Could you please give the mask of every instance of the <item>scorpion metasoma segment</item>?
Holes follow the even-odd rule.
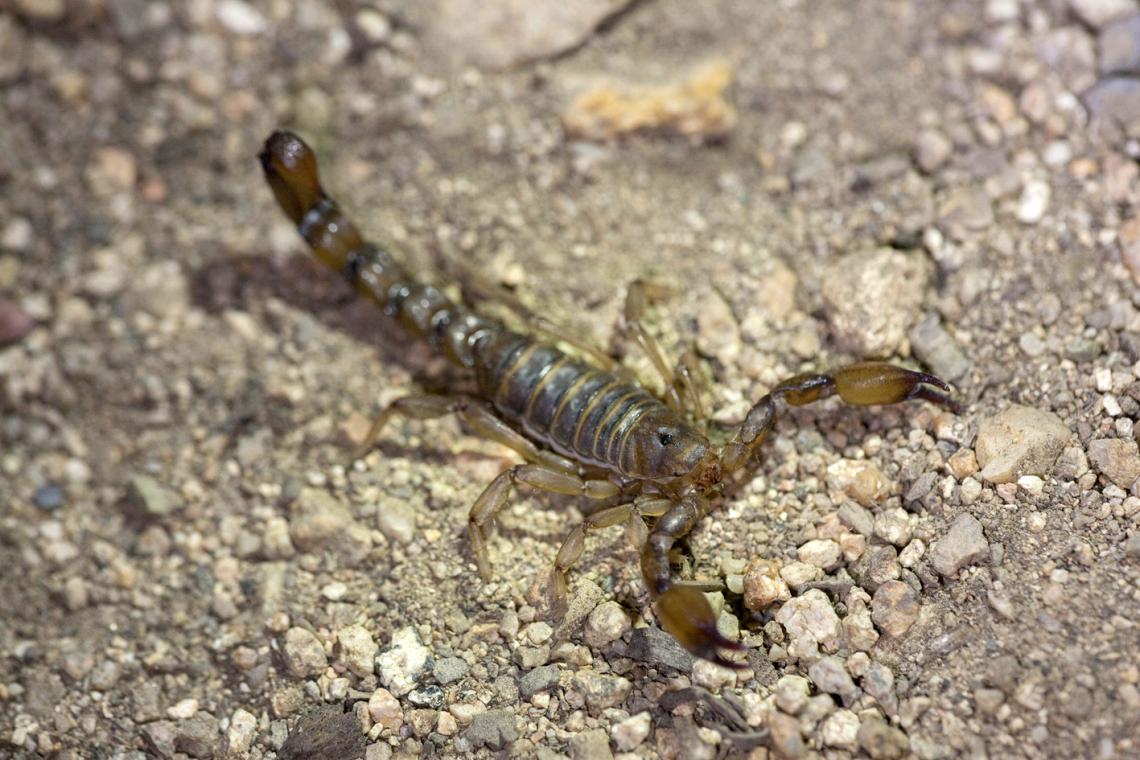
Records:
[[[743,646],[719,633],[713,611],[701,590],[672,582],[670,566],[674,545],[694,528],[772,430],[782,403],[797,406],[835,395],[850,405],[881,405],[919,398],[955,411],[947,384],[931,375],[881,363],[857,363],[826,374],[801,374],[781,382],[751,408],[740,428],[722,445],[715,447],[698,427],[699,396],[684,365],[673,370],[638,318],[654,286],[634,282],[625,309],[624,332],[645,350],[665,382],[661,399],[634,381],[625,370],[597,351],[584,350],[582,359],[555,346],[574,342],[525,318],[532,332],[519,332],[453,301],[435,287],[414,281],[387,251],[365,242],[335,202],[321,189],[314,154],[300,138],[286,131],[271,134],[259,159],[278,203],[320,261],[339,272],[363,295],[453,362],[472,371],[479,395],[413,395],[397,400],[382,411],[367,437],[370,446],[392,415],[424,419],[457,413],[474,431],[511,448],[526,462],[505,470],[488,485],[469,510],[470,549],[482,577],[491,576],[486,539],[496,513],[505,505],[512,487],[523,484],[545,491],[596,499],[601,506],[570,532],[557,553],[551,579],[552,596],[560,602],[566,591],[566,573],[583,552],[585,531],[625,523],[640,546],[641,571],[662,626],[693,654],[730,667],[741,664],[724,653]]]

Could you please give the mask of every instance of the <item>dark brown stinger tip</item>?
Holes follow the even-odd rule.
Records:
[[[294,223],[299,223],[305,214],[324,196],[320,187],[316,161],[313,151],[296,135],[287,131],[276,131],[267,138],[263,149],[258,155],[266,178],[281,208]]]

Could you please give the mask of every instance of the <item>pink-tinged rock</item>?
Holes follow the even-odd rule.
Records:
[[[14,302],[0,299],[0,345],[6,345],[18,342],[34,329],[36,325],[35,321]]]

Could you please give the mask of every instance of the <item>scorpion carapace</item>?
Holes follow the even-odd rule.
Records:
[[[551,592],[557,601],[565,596],[567,571],[583,553],[586,530],[627,523],[640,548],[641,571],[662,626],[693,654],[728,667],[742,667],[724,651],[744,648],[719,632],[713,609],[700,590],[673,582],[669,563],[674,546],[704,517],[774,426],[781,404],[800,406],[835,394],[850,405],[879,405],[919,398],[955,411],[947,384],[931,375],[881,363],[857,363],[826,374],[801,374],[780,383],[754,405],[739,429],[722,446],[716,446],[686,418],[697,413],[699,395],[687,386],[684,366],[671,370],[656,343],[638,321],[648,284],[631,285],[625,316],[625,333],[646,350],[664,380],[665,394],[659,398],[605,358],[589,360],[569,355],[555,344],[568,339],[510,330],[502,322],[478,315],[432,286],[418,283],[382,248],[366,243],[336,203],[321,189],[314,154],[300,138],[285,131],[270,135],[259,158],[278,203],[320,260],[340,273],[363,295],[458,365],[473,371],[479,395],[412,395],[395,401],[381,412],[367,438],[370,445],[393,414],[423,419],[457,413],[476,432],[512,448],[526,461],[501,473],[478,496],[468,514],[470,549],[481,576],[491,576],[486,534],[514,486],[524,484],[541,490],[601,500],[601,506],[570,531],[557,553],[551,575]]]

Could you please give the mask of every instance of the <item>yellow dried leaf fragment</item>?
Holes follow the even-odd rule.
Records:
[[[724,95],[732,80],[733,70],[727,62],[717,61],[699,68],[682,84],[635,92],[621,91],[611,86],[602,86],[580,94],[563,114],[563,123],[568,137],[595,140],[606,140],[639,131],[664,131],[700,139],[714,139],[726,135],[737,122],[736,110]]]

